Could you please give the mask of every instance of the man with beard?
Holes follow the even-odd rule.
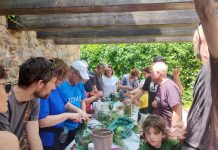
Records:
[[[57,79],[56,77],[55,70],[54,66],[52,62],[42,57],[35,58],[31,58],[29,59],[21,65],[19,71],[18,84],[14,85],[12,89],[11,94],[9,97],[8,106],[9,107],[8,112],[0,114],[0,130],[2,131],[6,130],[11,132],[15,134],[18,138],[20,142],[21,149],[28,149],[28,143],[31,150],[42,150],[42,144],[39,135],[38,115],[39,113],[39,100],[36,98],[47,98],[52,90],[55,89],[55,83]]]

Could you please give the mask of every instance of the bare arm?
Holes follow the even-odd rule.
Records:
[[[28,121],[26,127],[26,129],[27,139],[31,150],[43,150],[43,149],[40,137],[39,136],[39,126],[38,121]]]
[[[123,89],[130,90],[133,88],[130,86],[125,86],[123,85],[119,82],[117,85],[118,90],[119,89]]]
[[[174,126],[181,122],[181,118],[182,108],[180,104],[178,104],[172,107],[173,112],[172,119],[172,126]]]
[[[17,137],[13,134],[7,131],[1,131],[0,134],[0,144],[1,150],[17,150],[21,149],[19,147],[19,143]]]
[[[214,0],[194,0],[196,10],[200,20],[202,24],[203,29],[208,45],[210,55],[215,59],[218,59],[218,40],[217,36],[218,32],[218,26],[216,20],[215,4]]]
[[[140,104],[140,101],[138,100],[134,100],[134,104],[137,106],[141,105]]]
[[[139,98],[143,95],[145,91],[144,92],[141,88],[140,90],[137,90],[137,91],[133,97],[131,97],[132,102],[133,101],[135,100],[139,100]]]
[[[78,113],[82,116],[82,118],[85,118],[87,121],[89,118],[87,114],[86,111],[83,111],[83,110],[75,106],[69,102],[65,106],[66,109],[68,109],[68,110],[73,110]],[[83,103],[85,103],[84,101]],[[82,101],[81,104],[82,104]],[[82,108],[83,108],[83,105]],[[83,104],[84,105],[84,104]]]
[[[97,95],[94,95],[90,97],[83,100],[85,103],[85,104],[89,104],[93,102],[94,101],[99,98]]]
[[[183,88],[180,78],[180,69],[176,68],[177,69],[174,69],[173,73],[173,77],[174,81],[179,88],[180,92],[180,96],[182,94]]]
[[[91,97],[84,99],[83,102],[84,100],[86,104],[90,104],[91,103],[102,96],[103,96],[103,92],[102,91],[98,91],[96,94]]]
[[[76,113],[61,113],[63,114],[53,115],[49,115],[45,118],[39,120],[39,126],[42,128],[46,127],[50,127],[58,124],[65,121],[65,120],[69,119],[77,121],[80,121],[80,115]]]
[[[81,109],[75,106],[69,102],[67,102],[66,106],[65,104],[65,109],[68,110],[72,110],[79,113],[82,111]]]
[[[86,104],[84,100],[82,100],[81,103],[81,107],[84,112],[86,112]]]
[[[139,87],[131,91],[127,91],[124,95],[128,97],[132,97],[140,90],[141,90]]]
[[[139,98],[143,95],[145,91],[144,91],[141,89],[136,92],[138,93],[134,93],[136,94],[129,99],[124,100],[124,103],[126,103],[130,101],[134,101],[139,100]]]
[[[139,87],[135,89],[129,92],[131,93],[129,94],[133,95],[137,94],[139,90],[141,90]]]

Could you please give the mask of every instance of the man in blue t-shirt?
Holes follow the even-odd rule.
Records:
[[[80,81],[77,83],[73,85],[68,81],[64,81],[59,87],[60,90],[62,95],[65,97],[65,100],[78,108],[86,112],[86,105],[84,101],[84,99],[86,99],[85,89],[84,87],[84,83]],[[65,121],[64,126],[70,130],[72,130],[78,128],[79,123],[68,121],[69,120]],[[77,110],[66,110],[69,112],[74,112]]]
[[[89,104],[97,99],[103,95],[104,94],[100,91],[96,92],[94,96],[87,98],[86,97],[85,89],[84,87],[84,83],[89,79],[88,70],[88,64],[84,61],[80,61],[82,60],[78,61],[74,61],[70,67],[69,75],[68,76],[68,80],[63,82],[59,87],[61,93],[66,101],[74,106],[74,108],[72,109],[66,109],[67,112],[83,112],[82,117],[84,119],[88,120],[89,118],[86,112],[86,104]],[[79,127],[79,123],[74,122],[67,120],[64,123],[65,130],[66,129],[70,131],[68,132],[74,134],[76,129]],[[67,143],[69,143],[73,140],[71,139],[67,139]]]
[[[58,85],[63,81],[68,72],[68,68],[66,64],[62,60],[55,58],[56,59],[52,59],[52,60],[56,67],[55,69],[57,78],[56,85],[56,89],[52,91],[48,98],[46,99],[40,99],[40,109],[39,118],[40,134],[40,138],[41,138],[44,150],[61,150],[65,148],[64,144],[61,144],[58,139],[58,137],[61,133],[61,129],[63,129],[65,120],[76,121],[76,122],[80,121],[81,117],[81,113],[67,113],[65,112],[65,108],[73,109],[75,107],[66,100],[61,93]]]

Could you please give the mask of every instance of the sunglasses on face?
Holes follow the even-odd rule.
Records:
[[[6,93],[10,93],[10,92],[12,88],[12,84],[10,83],[4,83],[0,84],[1,85],[3,85],[6,92]]]

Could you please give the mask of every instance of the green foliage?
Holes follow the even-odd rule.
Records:
[[[145,66],[149,66],[152,62],[154,57],[157,55],[161,55],[165,57],[169,66],[169,73],[172,73],[172,70],[177,67],[181,69],[181,76],[180,74],[181,79],[184,89],[182,97],[183,99],[183,105],[186,107],[190,106],[192,99],[192,90],[195,79],[201,65],[199,61],[196,58],[194,54],[192,43],[145,43],[141,44],[113,44],[91,45],[81,45],[81,58],[86,60],[89,64],[90,68],[94,69],[96,65],[100,62],[104,62],[112,65],[115,71],[116,76],[120,78],[125,74],[130,73],[131,68],[135,68],[141,69]]]
[[[20,23],[20,19],[19,16],[13,15],[7,15],[6,17],[8,24],[8,28],[12,28],[11,29],[19,27],[17,28],[27,28],[25,27]]]
[[[8,22],[12,22],[16,24],[17,23],[16,16],[14,15],[7,15],[6,17]]]

